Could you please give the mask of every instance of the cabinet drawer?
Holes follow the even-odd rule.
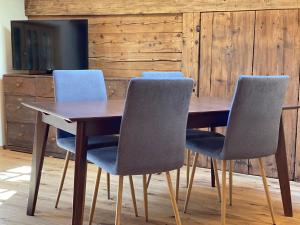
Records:
[[[33,144],[34,130],[34,124],[24,123],[20,123],[8,122],[7,125],[7,144],[13,146],[22,147],[32,149]]]
[[[5,96],[5,108],[6,120],[9,122],[14,122],[29,123],[33,123],[35,122],[35,118],[36,112],[22,105],[22,102],[34,102],[35,98],[34,97],[24,96]]]
[[[54,96],[54,88],[53,77],[37,77],[36,80],[36,96],[39,97],[53,98]]]
[[[21,150],[26,150],[26,152],[32,152],[34,137],[34,132],[35,126],[34,124],[18,123],[8,122],[7,125],[7,144],[13,151],[15,146],[18,149],[19,148],[23,149]],[[50,127],[48,137],[46,148],[46,155],[54,156],[63,158],[66,154],[64,150],[60,149],[56,144],[56,128],[52,127]]]
[[[35,88],[35,77],[24,77],[8,76],[4,76],[3,80],[4,88],[4,93],[5,93],[9,95],[35,96],[36,93]]]
[[[127,79],[106,79],[106,83],[107,95],[109,99],[124,99],[126,95],[127,89],[129,82],[129,80]]]

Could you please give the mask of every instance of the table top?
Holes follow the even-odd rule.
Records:
[[[56,116],[63,119],[71,122],[78,121],[98,119],[105,118],[122,117],[123,113],[125,100],[110,100],[106,101],[95,101],[87,102],[89,101],[79,102],[41,102],[21,103],[26,107],[51,115]],[[231,99],[222,97],[198,97],[200,98],[193,97],[191,100],[189,110],[189,114],[197,114],[215,112],[229,112],[231,105]],[[300,106],[296,105],[284,105],[283,110],[298,109]]]

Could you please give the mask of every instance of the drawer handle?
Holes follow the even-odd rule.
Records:
[[[18,135],[19,137],[23,137],[25,135],[23,133],[19,133]]]

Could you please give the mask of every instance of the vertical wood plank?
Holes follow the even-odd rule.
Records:
[[[200,42],[199,67],[198,74],[199,72],[198,79],[198,90],[199,96],[210,96],[211,80],[210,81],[211,71],[211,64],[212,58],[211,54],[212,38],[213,32],[212,34],[213,22],[213,13],[208,13],[202,14],[201,12],[200,21]],[[211,167],[210,160],[207,156],[201,155],[200,156],[198,162],[198,166],[210,168]]]
[[[199,91],[200,95],[219,96],[233,96],[235,85],[238,78],[241,74],[252,74],[253,47],[254,37],[254,33],[255,11],[249,11],[247,12],[235,12],[205,13],[201,14],[201,27],[200,68]],[[235,171],[237,172],[248,173],[248,160],[235,161]],[[224,129],[218,129],[218,132],[224,132]]]
[[[290,79],[285,101],[287,103],[294,104],[298,104],[299,74],[299,19],[298,10],[271,10],[267,11],[256,11],[255,40],[254,52],[253,75],[289,75]],[[295,149],[297,117],[297,111],[290,111],[288,112],[284,112],[283,116],[284,120],[287,155],[289,167],[289,175],[292,180],[294,175]],[[277,177],[277,171],[274,155],[265,159],[267,177]],[[251,174],[259,175],[259,166],[257,162],[251,159],[249,170]]]
[[[296,146],[295,166],[295,173],[294,178],[297,182],[298,181],[300,180],[300,110],[298,110],[297,117],[297,121]],[[294,44],[296,44],[295,48],[297,49],[298,55],[299,56],[295,56],[298,58],[298,65],[299,77],[300,75],[300,8],[298,11],[298,32],[296,37],[298,41]],[[298,96],[298,105],[300,102],[300,98],[299,100],[300,94],[300,89],[298,86],[299,91]],[[299,2],[299,7],[300,5],[300,0]]]
[[[199,73],[199,79],[198,83],[199,89],[199,96],[210,96],[211,82],[211,78],[210,80],[211,75],[212,65],[212,49],[213,27],[213,21],[214,13],[201,13],[201,23],[200,44],[200,49],[199,66],[200,64]]]
[[[183,35],[182,33],[183,38],[182,61],[182,71],[186,77],[191,77],[194,81],[194,95],[199,97],[199,62],[200,28],[201,30],[200,21],[200,13],[184,13],[183,16]],[[207,157],[200,154],[198,162],[198,166],[203,167],[207,167]]]
[[[184,13],[183,16],[183,25],[182,29],[183,35],[182,33],[183,38],[182,61],[182,72],[186,75],[184,76],[189,77],[193,79],[195,83],[195,95],[199,94],[198,93],[198,73],[199,61],[198,63],[199,56],[198,58],[199,52],[199,32],[200,24],[200,13]]]

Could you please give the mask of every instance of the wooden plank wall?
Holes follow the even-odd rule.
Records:
[[[232,96],[237,79],[240,74],[257,75],[289,75],[290,77],[288,92],[286,98],[287,103],[298,104],[300,52],[299,44],[300,40],[299,25],[299,10],[269,10],[265,11],[229,12],[205,13],[201,13],[200,60],[199,87],[199,95],[218,96]],[[294,178],[296,162],[296,178],[299,178],[300,168],[300,156],[295,162],[296,152],[300,154],[299,145],[296,151],[297,118],[297,111],[285,112],[284,118],[288,156],[288,160],[290,167],[290,179]],[[259,174],[259,168],[257,162],[253,160],[243,160],[235,163],[235,171],[244,173]],[[277,177],[277,172],[274,157],[269,157],[266,161],[266,170],[269,177]]]
[[[146,14],[169,13],[205,12],[212,11],[231,11],[254,10],[279,9],[294,9],[300,7],[300,0],[187,0],[162,0],[164,1],[156,0],[145,0],[141,1],[133,0],[84,0],[86,1],[78,0],[25,0],[26,4],[25,5],[27,15],[104,15],[127,14]]]
[[[142,71],[150,70],[157,71],[169,71],[182,70],[186,76],[191,77],[195,80],[195,94],[203,96],[232,96],[238,76],[242,74],[257,75],[281,75],[286,74],[290,76],[290,82],[286,102],[293,103],[299,103],[300,51],[300,22],[299,15],[300,0],[283,1],[279,0],[226,0],[200,1],[192,0],[186,5],[187,0],[169,1],[160,1],[146,0],[141,2],[130,0],[126,1],[88,0],[83,4],[78,0],[26,0],[26,14],[32,19],[67,18],[87,18],[89,22],[89,40],[90,68],[101,68],[107,77],[130,77],[139,76]],[[291,179],[300,180],[300,123],[297,111],[285,113],[284,117]],[[258,174],[258,164],[254,161],[243,160],[235,163],[235,171],[245,173]],[[277,174],[273,157],[269,157],[266,162],[268,176],[276,178]],[[202,157],[199,164],[207,168],[211,165],[206,157]]]
[[[181,14],[162,15],[149,15],[145,16],[139,15],[113,16],[102,16],[89,18],[89,40],[90,68],[101,68],[106,76],[113,77],[131,77],[140,76],[141,71],[176,71],[181,70],[181,63],[183,47],[182,36],[183,19]]]

